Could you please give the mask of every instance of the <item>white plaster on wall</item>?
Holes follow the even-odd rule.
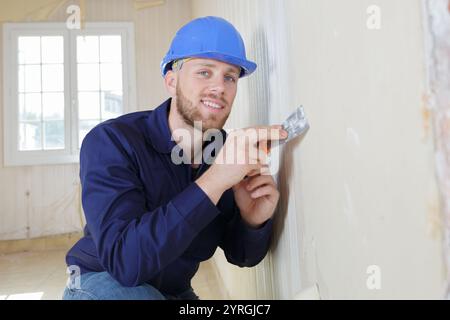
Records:
[[[352,128],[347,128],[347,143],[352,146],[359,147],[360,147],[360,139],[358,133]]]
[[[446,258],[447,276],[447,288],[446,296],[450,299],[450,279],[448,278],[450,274],[450,127],[449,123],[450,103],[450,2],[447,0],[423,0],[424,21],[426,53],[427,77],[427,108],[432,111],[432,120],[434,132],[436,174],[439,186],[440,194],[440,203],[443,214],[444,224],[444,249]]]
[[[345,201],[345,205],[343,210],[345,214],[347,221],[352,227],[356,227],[358,224],[355,214],[354,209],[352,197],[349,185],[347,182],[344,182]]]

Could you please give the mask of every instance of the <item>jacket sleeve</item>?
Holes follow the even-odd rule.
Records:
[[[273,226],[273,219],[267,220],[260,228],[256,229],[250,227],[242,220],[239,209],[236,204],[233,196],[232,207],[233,213],[232,218],[228,223],[223,237],[220,246],[223,250],[228,262],[241,267],[253,267],[263,260],[269,249]]]
[[[106,126],[100,125],[91,131],[84,140],[80,153],[80,177],[82,185],[82,202],[89,230],[97,249],[98,256],[102,267],[124,286],[137,286],[151,279],[186,250],[199,231],[212,221],[220,212],[198,185],[194,182],[167,203],[151,211],[147,211],[144,191],[133,156],[124,146],[125,142],[118,132]]]

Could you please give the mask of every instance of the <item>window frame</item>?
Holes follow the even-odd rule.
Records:
[[[4,166],[41,165],[79,163],[79,148],[78,137],[79,131],[76,44],[76,36],[93,35],[97,36],[108,35],[120,35],[122,40],[122,79],[123,101],[123,114],[136,111],[136,82],[134,40],[134,25],[130,22],[98,22],[94,23],[85,23],[84,28],[69,30],[65,23],[4,23],[3,28],[3,62],[4,72],[3,76],[4,86],[3,124],[4,128]],[[56,36],[63,36],[64,40],[64,100],[65,148],[57,150],[19,150],[19,134],[18,127],[19,123],[18,106],[18,38],[22,36]]]

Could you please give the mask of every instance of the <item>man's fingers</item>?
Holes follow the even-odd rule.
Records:
[[[248,177],[252,177],[262,175],[267,176],[271,176],[270,168],[269,167],[264,165],[264,166],[259,167],[261,168],[251,170],[246,176]]]
[[[261,169],[254,169],[250,171],[247,175],[249,177],[251,177],[255,176],[260,175],[260,173]]]
[[[261,127],[257,129],[258,134],[257,135],[257,141],[262,142],[260,141],[281,140],[285,139],[288,137],[288,133],[283,129],[281,125],[274,125],[276,126],[271,126]]]
[[[265,129],[269,129],[267,130],[274,129],[282,129],[282,125],[274,125],[266,126],[263,125],[259,126],[253,126],[245,128],[242,130],[256,129],[254,130]]]
[[[246,187],[248,191],[251,191],[260,187],[264,185],[269,185],[276,186],[275,182],[272,176],[268,175],[258,175],[260,176],[255,176],[250,179],[249,180]]]
[[[260,174],[261,170],[264,166],[258,161],[255,162],[257,163],[249,165],[248,168],[249,171],[247,172],[246,176],[249,177],[255,176]]]
[[[260,175],[267,175],[271,176],[271,172],[269,166],[266,165],[262,167],[260,171]]]
[[[250,127],[242,130],[243,134],[244,134],[252,141],[256,142],[260,141],[275,140],[280,140],[288,138],[288,134],[281,125],[273,125],[271,126],[260,126]]]
[[[279,196],[279,192],[278,191],[274,186],[270,185],[266,185],[256,189],[256,190],[251,193],[251,197],[254,199],[266,196],[268,196],[270,201],[274,201],[275,202]]]

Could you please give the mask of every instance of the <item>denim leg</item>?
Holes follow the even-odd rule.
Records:
[[[145,284],[135,287],[125,287],[123,286],[106,272],[92,272],[90,273],[82,274],[80,280],[80,288],[72,288],[66,287],[63,296],[63,300],[165,300],[165,297],[155,288],[149,284]]]

